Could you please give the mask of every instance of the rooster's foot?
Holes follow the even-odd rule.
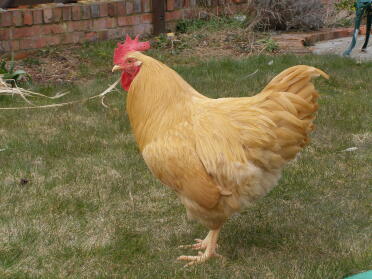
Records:
[[[216,229],[218,230],[212,230],[208,233],[207,237],[203,240],[199,239],[195,239],[196,243],[197,244],[187,245],[182,245],[178,247],[181,248],[191,248],[195,250],[205,250],[205,252],[200,252],[199,251],[198,256],[181,256],[176,259],[179,260],[190,261],[183,267],[187,267],[196,264],[201,263],[206,261],[212,257],[223,257],[216,253],[217,243],[218,236],[220,229]]]
[[[177,258],[177,260],[186,261],[190,261],[183,267],[188,267],[193,265],[196,264],[202,263],[213,257],[217,257],[222,258],[224,257],[220,255],[215,252],[213,253],[204,252],[204,253],[199,251],[198,254],[198,256],[181,256]]]

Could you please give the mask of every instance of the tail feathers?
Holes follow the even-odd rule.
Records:
[[[289,87],[298,83],[301,79],[305,79],[308,83],[311,78],[322,76],[327,79],[330,77],[327,74],[321,70],[314,67],[309,66],[305,65],[296,65],[298,66],[291,67],[283,71],[272,80],[263,90],[264,91],[270,90],[283,91],[288,91]]]
[[[294,158],[298,151],[309,142],[309,134],[314,128],[312,121],[315,117],[314,113],[318,110],[317,98],[320,97],[311,80],[315,77],[322,76],[328,79],[328,75],[319,69],[312,67],[303,65],[299,65],[288,69],[284,71],[274,78],[264,89],[261,93],[266,98],[259,107],[267,110],[271,119],[276,125],[275,132],[277,137],[277,141],[280,146],[280,154],[283,158],[288,159]]]
[[[267,102],[266,107],[271,107],[271,109],[288,111],[293,115],[302,120],[305,119],[311,119],[313,118],[312,114],[318,109],[317,100],[319,95],[312,82],[311,83],[312,78],[322,76],[328,79],[328,75],[319,69],[304,65],[298,65],[285,70],[278,75],[266,86],[262,92],[267,95],[267,100],[271,100],[273,102]]]

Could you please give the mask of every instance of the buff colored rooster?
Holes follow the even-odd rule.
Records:
[[[197,239],[195,244],[180,246],[204,251],[195,256],[181,256],[177,259],[188,261],[187,266],[206,261],[213,256],[219,256],[216,252],[218,236],[222,226],[232,214],[241,211],[249,204],[268,193],[278,182],[283,168],[309,141],[309,134],[313,128],[313,118],[318,106],[317,102],[318,94],[311,81],[313,77],[321,76],[328,78],[327,74],[320,70],[310,66],[300,65],[287,69],[274,78],[260,93],[252,97],[211,99],[199,93],[174,71],[162,63],[140,52],[150,48],[149,42],[139,42],[137,37],[133,40],[127,36],[125,43],[119,43],[114,53],[114,71],[121,70],[121,85],[128,92],[127,101],[127,112],[136,141],[147,165],[155,177],[175,191],[186,208],[187,216],[198,221],[210,230],[205,239]]]

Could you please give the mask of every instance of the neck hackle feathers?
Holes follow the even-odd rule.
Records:
[[[150,44],[148,41],[144,42],[139,42],[139,35],[136,36],[134,40],[133,41],[129,35],[127,35],[124,43],[118,43],[117,48],[115,48],[114,55],[114,64],[118,65],[118,64],[122,63],[124,58],[129,52],[136,51],[145,51],[149,49],[150,48]]]

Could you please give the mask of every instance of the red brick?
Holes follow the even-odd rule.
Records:
[[[97,32],[88,32],[90,33],[86,33],[84,38],[86,39],[84,40],[90,41],[94,41],[98,39],[98,36]]]
[[[106,29],[114,28],[117,27],[117,19],[115,18],[105,18],[105,20],[106,24],[105,22]]]
[[[0,52],[9,52],[11,50],[11,46],[10,41],[0,41]]]
[[[68,21],[72,19],[72,10],[71,6],[66,6],[62,8],[62,16],[64,21]]]
[[[19,41],[17,40],[13,40],[11,41],[10,42],[11,50],[14,51],[15,51],[19,50],[20,46]]]
[[[165,21],[169,21],[178,20],[183,18],[183,15],[182,10],[175,10],[177,11],[167,12],[165,14]]]
[[[20,49],[29,49],[42,48],[48,46],[57,45],[61,43],[62,41],[62,36],[60,35],[52,35],[54,36],[43,37],[33,38],[20,40]]]
[[[60,7],[54,7],[53,10],[53,22],[55,22],[56,23],[61,21],[62,17],[62,8]]]
[[[44,7],[43,12],[44,23],[51,23],[53,20],[53,12],[52,8],[45,8]]]
[[[41,8],[40,10],[34,10],[32,11],[33,15],[33,24],[42,24],[43,20],[43,16]]]
[[[23,11],[23,20],[25,25],[31,25],[33,24],[33,20],[32,13],[31,11],[24,10],[26,11]]]
[[[56,34],[65,33],[67,30],[67,26],[64,24],[51,24],[47,25],[42,25],[40,28],[39,34],[41,35]]]
[[[117,16],[117,2],[110,2],[112,3],[108,3],[108,15],[111,17]]]
[[[19,41],[20,46],[19,47],[19,48],[24,50],[25,49],[31,49],[36,48],[35,45],[35,41],[34,39],[26,38],[28,39],[23,39]]]
[[[25,27],[15,28],[13,31],[13,39],[20,39],[30,37],[34,37],[34,36],[39,34],[40,30],[40,26],[38,25],[34,25],[29,27]]]
[[[90,31],[92,28],[92,22],[89,20],[83,20],[81,21],[73,21],[67,22],[67,32],[78,31]]]
[[[134,34],[142,34],[151,33],[152,31],[152,25],[150,24],[138,24],[134,26],[133,25],[133,30]]]
[[[45,47],[49,45],[49,41],[48,38],[44,37],[40,37],[36,39],[35,38],[33,44],[34,48],[41,48]]]
[[[50,36],[42,38],[42,39],[46,39],[48,45],[50,46],[54,45],[58,45],[61,44],[63,35],[52,35],[54,36]]]
[[[12,13],[10,12],[1,12],[0,14],[0,18],[1,26],[11,26],[12,24]]]
[[[82,42],[82,41],[84,37],[84,32],[70,32],[72,33],[67,33],[64,35],[63,42],[67,44],[73,43],[74,44]]]
[[[151,12],[151,0],[142,0],[142,10],[144,13]]]
[[[91,10],[89,5],[83,5],[85,6],[81,6],[81,19],[90,19],[91,17]]]
[[[49,41],[50,39],[46,37],[40,37],[36,38],[21,40],[20,43],[20,48],[23,49],[28,49],[43,48],[49,45]]]
[[[100,17],[100,5],[98,4],[93,4],[90,6],[91,10],[91,17],[94,18]]]
[[[129,1],[127,1],[126,4],[126,13],[128,14],[132,14],[134,12],[133,7],[133,2]]]
[[[139,15],[134,15],[132,16],[118,17],[118,25],[121,26],[133,25],[140,24],[141,20],[141,16]]]
[[[167,4],[166,2],[166,9],[167,11],[171,11],[174,10],[174,0],[166,0]]]
[[[67,32],[71,32],[70,33],[77,30],[75,30],[76,24],[79,22],[70,21],[68,22],[66,22],[67,30]]]
[[[10,38],[10,29],[6,28],[8,29],[0,29],[0,41],[2,41],[9,40]]]
[[[133,13],[141,13],[142,8],[141,7],[141,0],[133,0]]]
[[[13,13],[13,18],[12,16],[13,21],[13,25],[16,26],[22,26],[23,24],[23,16],[21,11],[19,10],[14,10]]]
[[[81,19],[80,6],[72,6],[72,20],[79,20]]]
[[[106,22],[105,18],[99,18],[101,19],[97,19],[93,20],[93,30],[98,31],[98,30],[102,30],[106,29]]]
[[[100,17],[107,17],[108,15],[108,4],[106,3],[101,3],[100,6]]]
[[[141,17],[141,23],[152,23],[152,14],[143,14]]]
[[[126,14],[126,3],[124,2],[118,2],[117,5],[117,16],[125,16]]]

